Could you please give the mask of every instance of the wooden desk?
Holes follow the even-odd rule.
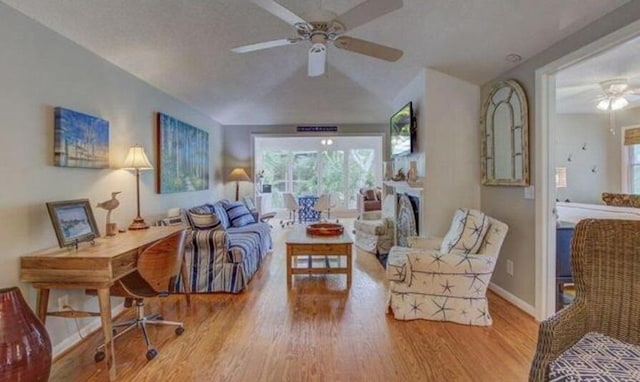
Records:
[[[45,324],[50,289],[96,289],[98,296],[102,326],[105,342],[105,354],[110,380],[116,380],[116,366],[112,333],[110,288],[116,280],[136,270],[137,259],[139,252],[153,243],[183,229],[180,225],[179,226],[153,227],[144,230],[130,231],[110,237],[96,239],[95,245],[82,242],[78,250],[57,248],[40,251],[21,257],[21,266],[20,281],[32,283],[34,287],[39,289],[36,312],[41,321]]]

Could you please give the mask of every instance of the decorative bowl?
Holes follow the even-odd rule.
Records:
[[[344,227],[342,225],[333,223],[315,223],[307,226],[306,231],[308,235],[317,236],[337,236],[341,235],[344,231]]]

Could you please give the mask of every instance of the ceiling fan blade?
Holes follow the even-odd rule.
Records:
[[[403,54],[403,51],[394,48],[355,38],[346,36],[341,36],[334,41],[335,46],[338,48],[384,60],[394,62],[401,58]]]
[[[322,43],[316,43],[309,49],[308,60],[308,77],[314,77],[319,76],[325,73],[326,59],[326,45]]]
[[[351,30],[359,26],[402,7],[404,2],[401,0],[366,0],[337,17],[337,20],[345,26],[347,30]]]
[[[257,43],[238,47],[231,49],[234,53],[245,53],[260,50],[276,47],[294,44],[302,40],[297,38],[295,39],[283,39]]]
[[[255,4],[261,7],[277,17],[283,20],[289,24],[294,26],[297,24],[308,24],[305,20],[300,17],[283,6],[272,0],[252,0]]]

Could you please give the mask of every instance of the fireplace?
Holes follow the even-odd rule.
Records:
[[[421,209],[419,196],[406,193],[397,193],[396,196],[397,200],[396,221],[396,243],[400,246],[408,246],[407,239],[408,236],[416,236],[420,234],[419,226],[420,222],[420,213]]]

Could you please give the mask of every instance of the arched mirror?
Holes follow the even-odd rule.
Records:
[[[527,186],[529,182],[528,122],[527,100],[523,89],[518,83],[512,80],[497,81],[491,88],[484,101],[481,113],[482,141],[482,185]]]

